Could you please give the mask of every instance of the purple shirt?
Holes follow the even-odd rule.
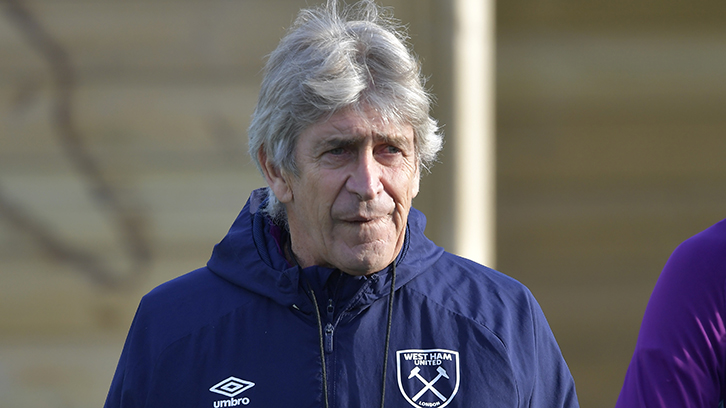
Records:
[[[667,262],[657,282],[646,309],[635,350],[616,407],[623,408],[665,407],[674,408],[716,407],[723,403],[726,387],[726,257],[726,219],[687,240],[676,249]]]

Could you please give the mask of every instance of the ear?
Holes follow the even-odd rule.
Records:
[[[417,160],[416,168],[414,170],[415,173],[414,178],[412,181],[413,185],[412,194],[412,199],[416,197],[418,195],[420,186],[420,182],[421,174],[420,165]]]
[[[282,203],[287,203],[293,200],[293,193],[290,185],[282,170],[272,163],[268,158],[264,150],[264,146],[261,146],[258,152],[258,159],[263,173],[267,183],[277,198]]]

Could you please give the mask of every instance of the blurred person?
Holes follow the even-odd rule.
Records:
[[[726,393],[726,325],[724,319],[726,312],[726,219],[688,239],[678,246],[668,260],[656,284],[647,306],[633,356],[616,407],[623,408],[667,407],[671,408],[722,407]]]
[[[430,100],[416,59],[408,48],[404,31],[392,16],[369,0],[347,7],[330,0],[326,5],[303,10],[270,58],[249,130],[250,151],[268,185],[253,192],[225,238],[215,247],[207,266],[160,285],[143,298],[132,323],[106,402],[106,408],[251,406],[258,407],[578,407],[574,382],[541,309],[529,291],[518,282],[484,266],[446,252],[424,236],[425,217],[410,206],[418,192],[420,175],[433,163],[443,143],[436,121],[429,116]]]

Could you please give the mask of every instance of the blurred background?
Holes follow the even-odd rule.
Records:
[[[307,0],[0,0],[0,407],[101,407],[140,296],[160,283],[203,265],[238,213],[251,190],[264,184],[246,153],[246,128],[256,100],[265,55],[272,51],[299,9],[316,1]],[[650,292],[669,254],[681,241],[726,217],[726,4],[722,1],[510,0],[496,3],[496,268],[526,284],[540,301],[575,378],[582,407],[605,408],[615,403],[637,336],[640,321]],[[451,5],[449,0],[383,0],[410,29],[411,41],[438,100],[434,114],[447,129],[452,120]],[[414,204],[429,216],[428,234],[441,246],[452,246],[447,199],[452,183],[450,140],[438,164],[422,181],[422,191]]]

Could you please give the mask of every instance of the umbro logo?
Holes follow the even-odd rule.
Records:
[[[214,408],[233,406],[246,405],[250,404],[250,399],[246,397],[236,399],[234,397],[251,388],[254,387],[255,383],[232,376],[230,376],[210,388],[209,391],[231,398],[227,400],[214,401]]]
[[[220,394],[229,397],[234,397],[250,388],[252,388],[255,384],[252,382],[244,380],[232,376],[216,384],[209,389],[212,392]]]

